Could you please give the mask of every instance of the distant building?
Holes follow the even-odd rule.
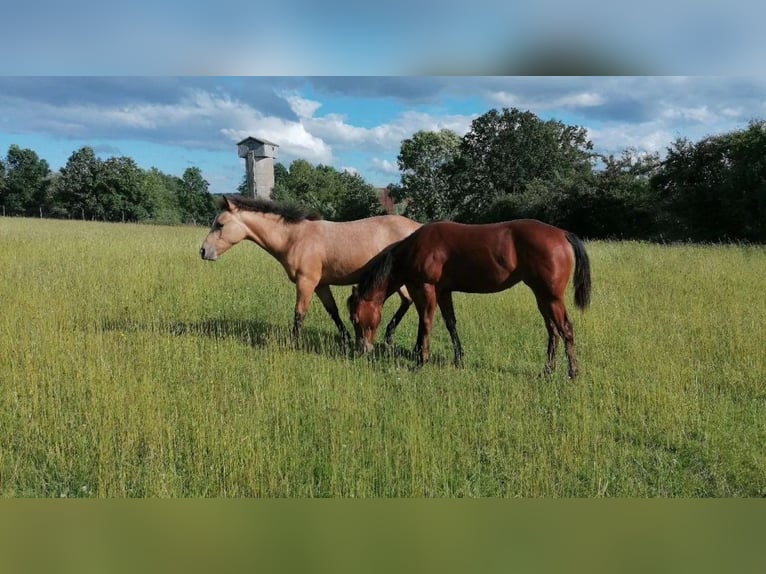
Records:
[[[275,183],[274,170],[274,161],[277,157],[278,149],[278,144],[266,140],[248,136],[237,144],[239,156],[246,159],[247,190],[250,196],[256,197],[270,198]]]

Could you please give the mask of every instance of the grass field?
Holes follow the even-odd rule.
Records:
[[[538,378],[544,364],[546,334],[530,291],[524,285],[497,295],[457,295],[455,305],[467,362],[463,369],[452,368],[450,340],[440,318],[432,342],[433,363],[416,372],[405,352],[354,358],[341,351],[333,324],[315,298],[297,350],[288,343],[295,292],[278,263],[254,245],[239,245],[214,264],[201,261],[197,252],[207,229],[0,218],[0,495],[7,497],[318,497],[453,497],[462,496],[537,497],[766,496],[766,248],[738,246],[663,246],[635,243],[587,242],[594,274],[593,304],[586,313],[576,312],[569,296],[582,375],[575,382],[567,381],[564,356],[554,377]],[[413,310],[403,321],[396,338],[397,348],[410,349],[415,341],[416,315]],[[350,288],[333,288],[341,307]],[[398,304],[390,300],[384,322]]]

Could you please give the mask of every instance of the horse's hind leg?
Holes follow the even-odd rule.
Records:
[[[452,292],[441,292],[438,296],[438,303],[443,317],[452,341],[454,353],[454,362],[455,366],[461,366],[463,355],[463,349],[457,332],[456,321],[452,296]]]
[[[573,325],[568,315],[563,299],[558,298],[550,300],[547,306],[547,313],[543,314],[546,319],[546,324],[549,330],[549,365],[550,367],[551,345],[551,320],[556,333],[563,339],[568,363],[568,369],[569,377],[573,379],[577,377],[578,367],[575,349]],[[555,342],[553,346],[554,362],[555,367]]]
[[[350,335],[343,322],[339,314],[337,306],[330,288],[328,285],[321,285],[315,288],[316,295],[318,296],[324,307],[334,322],[339,332],[344,346],[349,346],[351,339]]]
[[[573,379],[576,378],[578,371],[578,365],[576,356],[573,325],[568,315],[563,301],[560,301],[560,313],[557,313],[557,326],[564,341],[566,354],[568,361],[569,373],[569,377]]]
[[[537,300],[538,308],[543,318],[548,335],[547,354],[546,365],[544,371],[544,375],[550,375],[555,371],[557,359],[558,337],[557,328],[553,313],[550,299],[542,296],[537,296]]]
[[[393,342],[394,333],[398,325],[412,304],[412,302],[405,288],[403,288],[398,291],[401,301],[398,309],[386,328],[385,337],[385,344],[390,346]]]

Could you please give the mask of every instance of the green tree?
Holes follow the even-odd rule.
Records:
[[[427,221],[452,218],[455,213],[455,202],[450,191],[448,167],[458,154],[461,139],[453,130],[443,129],[437,132],[431,131],[418,131],[410,138],[403,140],[397,160],[401,175],[401,184],[392,188],[392,197],[396,203],[407,202],[406,215],[421,221]]]
[[[40,207],[47,210],[50,199],[49,194],[51,173],[47,161],[40,159],[32,149],[23,149],[13,143],[8,150],[5,162],[5,183],[3,189],[2,203],[6,208],[6,213],[10,215],[38,215]]]
[[[148,218],[151,210],[148,194],[143,186],[144,179],[142,172],[131,158],[125,157],[112,157],[101,163],[101,167],[98,180],[97,192],[104,219],[112,221],[124,220],[131,221],[140,221]]]
[[[209,184],[203,177],[201,171],[197,166],[185,169],[183,176],[177,181],[177,190],[178,204],[182,219],[185,223],[207,223],[216,215],[216,208],[214,199],[208,190]]]
[[[570,211],[574,214],[578,231],[585,236],[611,238],[654,238],[658,232],[658,197],[651,185],[651,177],[658,171],[660,164],[659,154],[641,154],[630,148],[623,151],[619,158],[611,154],[602,158],[603,168],[595,173],[592,187],[589,187],[584,195],[571,197]]]
[[[335,200],[335,212],[334,219],[340,221],[348,221],[360,219],[384,213],[376,189],[365,181],[359,174],[354,174],[344,171],[339,174],[338,193]]]
[[[177,224],[182,222],[182,216],[178,204],[178,178],[166,174],[154,167],[143,173],[143,181],[142,186],[146,194],[146,199],[151,219],[157,223],[168,224]]]
[[[346,172],[341,172],[330,166],[321,165],[314,166],[306,160],[299,159],[292,162],[288,170],[275,170],[275,186],[271,198],[280,201],[292,201],[318,211],[328,220],[347,220],[358,219],[378,214],[382,212],[375,188],[363,180],[360,176]]]
[[[662,201],[666,233],[669,238],[713,241],[737,239],[766,242],[766,160],[766,121],[752,121],[747,128],[705,138],[695,143],[681,137],[672,143],[662,167],[651,181]]]
[[[453,207],[462,219],[477,220],[495,202],[509,195],[521,195],[529,185],[557,185],[567,187],[579,185],[575,180],[590,177],[593,167],[592,143],[588,140],[585,128],[567,125],[557,120],[543,121],[531,112],[504,108],[502,112],[493,109],[473,121],[471,129],[462,139],[459,151],[454,161],[448,166]]]
[[[6,173],[5,164],[1,157],[0,160],[0,206],[5,207],[6,197]]]
[[[72,217],[95,218],[100,212],[97,187],[98,187],[101,168],[101,161],[95,154],[94,150],[90,147],[85,146],[74,152],[69,157],[65,166],[61,168],[55,187],[54,196],[57,204]]]

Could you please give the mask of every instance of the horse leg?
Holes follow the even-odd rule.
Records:
[[[386,328],[385,337],[385,344],[389,346],[392,345],[394,333],[399,323],[406,313],[412,304],[412,299],[409,297],[405,288],[401,288],[398,292],[401,300],[400,305],[398,309]]]
[[[568,315],[565,304],[562,298],[551,298],[548,302],[546,307],[547,311],[544,315],[549,331],[549,367],[551,362],[550,357],[552,352],[554,355],[553,367],[555,367],[555,356],[556,348],[555,341],[551,351],[551,337],[555,338],[554,334],[550,334],[552,329],[563,339],[565,347],[565,352],[568,362],[568,373],[570,378],[573,379],[577,377],[578,367],[575,349],[573,325]]]
[[[463,349],[458,334],[456,324],[456,320],[451,292],[448,291],[439,293],[438,298],[438,304],[440,309],[452,341],[454,353],[454,363],[456,367],[462,365]]]
[[[296,282],[296,300],[291,338],[294,345],[297,344],[304,317],[307,312],[316,286],[316,282],[310,281],[304,278],[299,278]]]
[[[563,300],[558,300],[555,315],[559,332],[564,341],[566,354],[568,362],[568,373],[570,378],[573,379],[577,378],[578,366],[576,356],[573,325],[569,317]]]
[[[437,304],[437,300],[434,286],[428,284],[416,289],[408,289],[419,314],[419,320],[418,333],[415,351],[415,356],[418,366],[421,366],[429,361],[430,357],[430,335],[433,323],[433,318]]]
[[[341,318],[335,301],[332,293],[328,285],[321,285],[315,288],[316,295],[318,296],[324,307],[334,322],[338,330],[344,346],[349,346],[351,339],[350,335]]]
[[[550,304],[551,302],[549,297],[545,297],[538,295],[537,300],[538,308],[544,320],[548,335],[547,356],[546,365],[543,374],[547,376],[553,373],[556,369],[558,340],[558,335],[555,321],[552,313]]]

